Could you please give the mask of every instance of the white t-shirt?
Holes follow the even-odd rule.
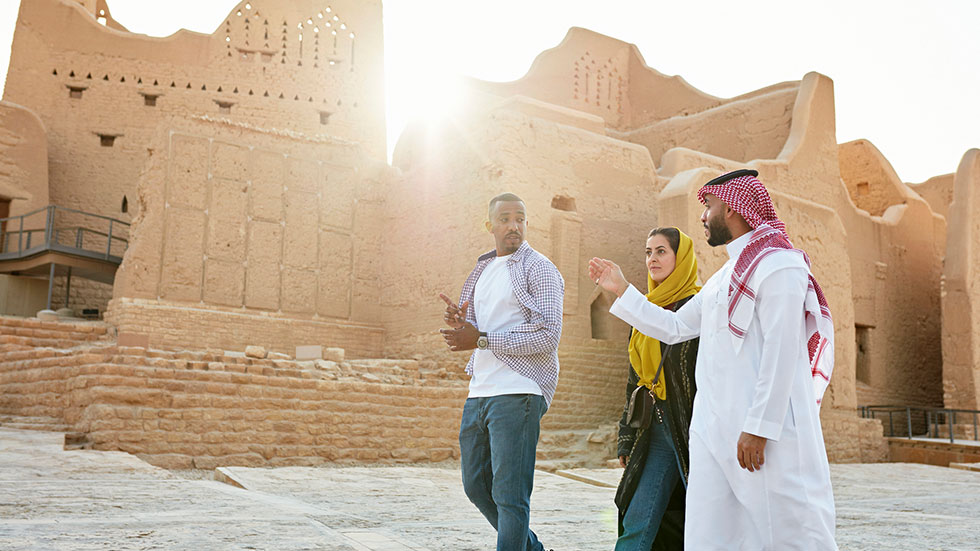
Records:
[[[474,293],[474,304],[477,326],[481,332],[506,332],[511,328],[526,322],[513,289],[507,264],[510,255],[495,258],[488,264],[478,279]],[[497,358],[491,350],[477,350],[473,368],[473,374],[469,387],[469,397],[485,397],[512,394],[531,394],[542,395],[542,391],[536,382],[518,373]]]

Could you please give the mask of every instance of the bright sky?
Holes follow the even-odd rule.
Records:
[[[570,26],[581,26],[637,45],[650,66],[668,75],[680,75],[700,90],[719,97],[730,97],[783,81],[798,80],[809,71],[819,71],[835,80],[838,142],[867,138],[885,154],[904,181],[919,182],[935,175],[954,172],[964,151],[980,143],[980,0],[824,0],[820,2],[699,0],[520,0],[384,0],[388,139],[390,152],[408,120],[425,112],[419,105],[438,110],[453,99],[441,96],[439,84],[457,74],[504,82],[522,77],[537,54],[558,44]],[[233,0],[108,0],[113,16],[132,31],[163,37],[182,27],[206,33],[213,32],[237,3]],[[0,75],[6,75],[18,0],[0,0]]]

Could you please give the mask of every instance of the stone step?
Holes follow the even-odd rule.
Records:
[[[0,344],[27,346],[39,348],[39,347],[61,349],[69,349],[88,342],[83,340],[75,340],[63,338],[44,338],[14,335],[2,335],[0,338]]]
[[[56,432],[65,432],[69,430],[69,426],[61,419],[49,417],[32,417],[12,415],[0,415],[0,426],[7,428]]]
[[[976,463],[959,463],[951,462],[948,467],[957,469],[978,472],[980,472],[980,462]]]

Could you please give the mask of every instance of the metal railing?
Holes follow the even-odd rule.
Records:
[[[79,254],[87,257],[119,262],[128,244],[130,223],[109,217],[54,205],[50,205],[22,215],[0,219],[0,260],[22,258],[50,250]]]
[[[949,443],[955,443],[957,428],[961,428],[964,435],[960,440],[980,441],[980,410],[976,410],[914,406],[873,405],[858,407],[862,418],[878,419],[882,421],[886,436],[893,437],[897,436],[935,438],[944,438],[948,435]],[[970,437],[970,425],[972,425],[972,440]],[[898,423],[898,431],[895,430]]]

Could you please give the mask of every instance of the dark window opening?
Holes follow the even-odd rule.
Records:
[[[855,324],[856,348],[856,372],[855,374],[857,381],[867,384],[871,384],[870,339],[871,326]]]
[[[113,147],[115,138],[118,136],[110,134],[98,134],[100,141],[101,146],[106,147]]]
[[[147,94],[143,94],[144,101],[144,105],[147,106],[153,107],[157,105],[157,99],[161,94]]]
[[[231,102],[219,100],[214,100],[217,105],[219,109],[219,113],[224,114],[231,114],[231,109],[235,102]]]
[[[575,199],[564,195],[557,195],[552,198],[551,207],[557,210],[572,212],[576,211]]]
[[[68,86],[69,92],[69,97],[73,99],[81,99],[83,92],[87,87],[72,86]]]
[[[126,196],[124,195],[122,200],[121,207],[121,212],[124,213],[128,213],[128,200]]]
[[[321,125],[325,125],[329,123],[329,120],[332,113],[325,111],[320,111],[319,113],[320,119],[320,123]]]

